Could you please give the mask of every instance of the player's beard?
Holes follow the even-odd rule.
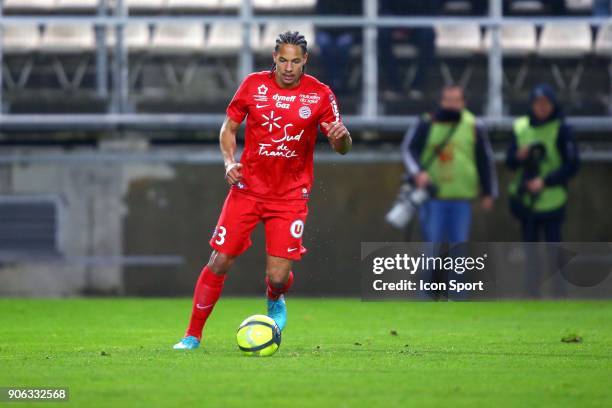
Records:
[[[287,74],[281,73],[279,70],[278,75],[280,75],[280,81],[283,85],[290,86],[294,86],[298,84],[299,84],[300,79],[303,72],[303,71],[298,72],[300,73],[294,74],[289,74],[289,77]]]

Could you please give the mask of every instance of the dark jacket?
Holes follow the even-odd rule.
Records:
[[[556,95],[553,89],[544,83],[535,87],[530,96],[530,106],[537,97],[544,96],[548,98],[554,106],[553,112],[546,120],[538,120],[530,109],[529,116],[531,126],[536,127],[546,124],[553,120],[560,120],[561,124],[558,135],[556,145],[562,160],[560,168],[545,177],[544,182],[546,186],[567,185],[570,179],[575,176],[578,171],[580,164],[579,151],[571,128],[565,122],[563,113]],[[511,141],[506,153],[506,166],[511,170],[517,170],[522,164],[516,157],[518,147],[516,134],[513,133]],[[539,215],[543,217],[563,217],[564,213],[563,207],[562,209]],[[527,209],[513,208],[513,213],[519,217],[526,216]]]

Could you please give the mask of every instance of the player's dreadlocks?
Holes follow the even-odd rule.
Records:
[[[287,32],[280,33],[276,40],[276,44],[274,49],[276,53],[279,51],[281,46],[286,44],[299,46],[302,50],[303,54],[307,54],[307,42],[304,36],[297,31],[285,31]],[[275,70],[276,66],[276,63],[273,63],[271,70],[271,74]],[[304,68],[305,71],[305,65]]]

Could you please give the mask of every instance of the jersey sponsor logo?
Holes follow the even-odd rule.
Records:
[[[274,95],[273,96],[273,100],[278,101],[293,102],[296,100],[296,96],[294,95],[290,96],[280,95],[278,93]]]
[[[259,143],[259,148],[258,153],[260,156],[273,157],[282,157],[288,159],[299,157],[295,150],[290,149],[284,144],[279,145],[273,148],[273,144],[267,143]]]
[[[303,129],[296,135],[290,135],[288,131],[288,129],[294,126],[293,124],[288,124],[283,127],[284,132],[284,136],[282,138],[278,139],[271,139],[273,142],[278,143],[286,142],[291,141],[300,141],[302,135],[304,131],[304,129]]]
[[[299,249],[300,248],[295,247],[293,248],[288,248],[287,251],[289,253],[293,252]]]
[[[288,159],[298,157],[297,153],[294,149],[290,149],[286,142],[299,142],[304,132],[304,128],[298,133],[292,135],[288,130],[294,126],[293,124],[286,124],[283,129],[284,135],[278,139],[271,138],[272,143],[259,143],[259,148],[258,153],[260,156],[273,157],[282,157]]]
[[[303,234],[304,230],[304,222],[301,220],[297,220],[292,223],[290,227],[290,231],[291,235],[295,238],[301,238]]]
[[[261,84],[257,89],[257,94],[253,96],[254,100],[258,102],[267,102],[268,100],[267,94],[268,90],[268,87],[263,84]]]
[[[330,104],[331,104],[334,117],[335,117],[335,121],[338,122],[340,121],[340,117],[338,107],[335,98],[331,95],[329,95]]]
[[[277,123],[281,118],[282,120],[282,116],[279,116],[275,117],[275,114],[273,110],[267,115],[263,114],[262,113],[262,117],[266,120],[260,125],[264,126],[268,126],[268,129],[270,133],[271,133],[274,128],[276,128],[280,129],[282,127]]]
[[[299,108],[299,114],[300,118],[304,119],[308,119],[311,115],[311,109],[307,106],[303,106]]]
[[[257,109],[261,109],[262,108],[267,107],[270,105],[268,104],[261,104],[257,103],[256,106]]]
[[[295,95],[291,96],[279,95],[278,93],[273,95],[272,99],[276,102],[275,107],[283,109],[290,109],[291,105],[291,103],[295,102],[296,98],[297,98]]]
[[[299,99],[300,103],[309,105],[311,104],[315,104],[319,103],[320,99],[320,96],[315,92],[310,92],[312,93],[305,94],[301,94],[299,95]]]

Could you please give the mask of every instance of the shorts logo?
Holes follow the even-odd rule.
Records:
[[[304,228],[304,224],[302,220],[296,220],[291,224],[290,231],[291,235],[295,238],[301,238],[303,234]]]
[[[309,118],[311,115],[311,109],[307,106],[303,106],[299,108],[299,114],[300,118],[305,119]]]

